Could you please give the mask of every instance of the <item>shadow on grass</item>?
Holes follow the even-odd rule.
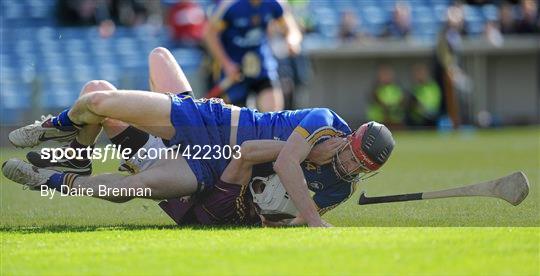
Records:
[[[114,231],[130,231],[153,230],[200,230],[207,231],[226,230],[249,229],[260,228],[255,226],[236,226],[232,225],[216,226],[187,225],[183,226],[173,225],[146,225],[124,224],[119,224],[117,225],[86,225],[82,226],[72,225],[58,225],[34,226],[0,227],[0,232],[27,234],[42,233],[55,233],[78,232]]]

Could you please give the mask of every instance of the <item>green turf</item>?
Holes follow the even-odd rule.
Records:
[[[107,230],[91,229],[79,232],[28,233],[6,232],[4,248],[8,249],[2,254],[3,274],[35,274],[39,273],[56,274],[100,273],[147,274],[179,273],[212,275],[217,274],[267,274],[271,275],[294,274],[330,274],[334,275],[362,273],[366,274],[411,273],[464,274],[462,273],[533,274],[538,272],[538,231],[534,228],[511,229],[505,228],[341,228],[337,229],[249,229],[221,230],[127,229]]]
[[[79,272],[98,274],[110,272],[141,273],[182,272],[186,274],[227,273],[296,274],[417,273],[459,274],[463,273],[502,274],[538,274],[540,255],[540,201],[539,184],[540,129],[536,128],[511,129],[443,134],[432,132],[396,133],[397,145],[392,157],[381,173],[360,186],[371,196],[386,194],[423,191],[458,186],[496,178],[520,169],[527,174],[531,185],[530,196],[520,205],[515,207],[501,200],[489,198],[460,198],[365,206],[357,206],[358,190],[349,202],[324,215],[327,220],[337,226],[390,226],[381,228],[297,229],[177,229],[152,201],[137,200],[124,204],[115,204],[89,198],[41,198],[38,193],[23,191],[21,187],[2,178],[0,188],[2,250],[0,274]],[[1,159],[25,155],[22,151],[2,148]],[[96,165],[97,173],[114,169],[114,162]],[[459,228],[454,226],[486,226]],[[396,226],[424,226],[408,228]]]

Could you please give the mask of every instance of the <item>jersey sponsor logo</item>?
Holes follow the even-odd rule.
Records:
[[[315,181],[311,182],[310,183],[309,181],[308,186],[311,188],[315,190],[320,190],[324,189],[324,185],[321,182]]]
[[[305,165],[306,170],[311,171],[317,171],[317,173],[320,173],[319,168],[315,163],[308,161],[307,162],[306,160]]]
[[[240,17],[238,18],[236,18],[233,23],[234,26],[240,28],[247,27],[249,24],[249,20],[248,18]]]
[[[249,31],[242,37],[243,36],[238,36],[234,37],[233,42],[238,46],[242,48],[252,47],[260,45],[263,40],[264,34],[263,30],[260,28],[256,28]]]

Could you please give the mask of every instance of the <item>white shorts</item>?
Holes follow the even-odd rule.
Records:
[[[119,171],[126,171],[132,174],[136,174],[142,171],[146,170],[154,165],[160,158],[149,158],[147,153],[149,149],[157,150],[162,149],[166,149],[167,147],[163,142],[161,138],[155,136],[149,135],[149,138],[145,145],[138,150],[130,159],[126,160],[122,160],[119,167]]]

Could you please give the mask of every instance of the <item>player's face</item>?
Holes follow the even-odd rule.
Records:
[[[346,180],[352,180],[356,178],[360,174],[368,173],[370,172],[354,154],[350,142],[342,147],[337,153],[334,157],[333,162],[337,172],[339,176]]]

